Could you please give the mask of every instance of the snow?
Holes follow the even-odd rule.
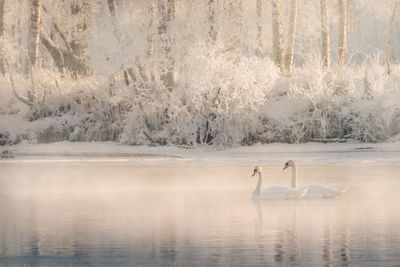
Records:
[[[29,162],[34,163],[73,163],[77,164],[94,163],[99,163],[139,165],[179,165],[183,164],[192,165],[246,165],[250,166],[264,164],[281,164],[290,159],[302,164],[400,164],[400,142],[372,144],[350,143],[334,143],[326,144],[316,143],[294,144],[272,144],[230,148],[218,150],[214,148],[204,146],[191,148],[172,146],[133,146],[121,145],[114,142],[60,142],[48,144],[35,144],[24,142],[17,145],[6,147],[16,155],[16,159],[1,159],[0,164]]]
[[[210,26],[209,7],[205,1],[176,1],[175,6],[176,18],[168,24],[166,33],[160,34],[160,25],[164,25],[160,10],[152,18],[151,1],[118,1],[114,16],[102,1],[94,1],[88,6],[85,32],[73,31],[82,20],[82,14],[71,13],[68,1],[43,1],[43,8],[54,11],[41,13],[41,32],[52,36],[53,41],[59,46],[65,46],[61,33],[75,42],[88,45],[86,54],[82,56],[92,71],[92,75],[76,77],[70,73],[60,73],[47,49],[40,45],[39,58],[40,66],[33,68],[28,78],[24,70],[27,33],[28,22],[30,9],[28,4],[9,6],[6,14],[4,49],[9,67],[6,75],[0,76],[0,145],[14,145],[23,141],[46,143],[63,141],[92,142],[112,141],[127,145],[169,145],[167,148],[127,148],[114,144],[115,157],[122,150],[134,154],[144,150],[152,155],[169,153],[172,145],[193,147],[189,154],[172,150],[185,160],[200,153],[199,160],[205,160],[212,154],[228,162],[242,153],[247,155],[238,161],[254,160],[277,161],[289,157],[303,158],[303,153],[318,161],[309,150],[312,145],[282,146],[283,151],[274,152],[275,146],[258,147],[232,148],[217,152],[201,146],[230,147],[260,143],[301,143],[314,141],[381,142],[400,141],[400,92],[399,35],[395,26],[393,36],[393,65],[388,73],[385,51],[388,19],[392,13],[394,1],[390,0],[371,7],[369,1],[358,0],[349,5],[348,50],[348,64],[345,69],[337,65],[335,42],[338,30],[337,3],[329,3],[332,45],[331,49],[332,63],[330,68],[324,69],[321,64],[320,45],[320,6],[304,0],[300,5],[303,14],[298,17],[295,51],[295,63],[292,73],[282,73],[272,60],[271,47],[272,26],[270,9],[265,5],[262,17],[257,16],[256,1],[247,1],[245,6],[219,5],[216,11],[218,38],[214,43],[208,39]],[[345,150],[336,145],[325,145],[320,153],[353,153],[349,158],[357,158],[371,152],[345,146]],[[283,22],[288,21],[289,5],[287,1],[282,4]],[[99,155],[99,151],[104,145],[96,143],[96,158],[108,156],[110,147]],[[173,74],[174,86],[170,89],[163,77],[168,73]],[[21,149],[20,156],[35,156],[24,151],[25,143],[14,148]],[[87,150],[80,152],[86,157],[91,157],[93,149],[83,146]],[[259,57],[255,50],[262,44],[264,57]],[[70,158],[79,152],[64,152]],[[11,87],[11,74],[15,84]],[[54,32],[54,25],[60,29]]]

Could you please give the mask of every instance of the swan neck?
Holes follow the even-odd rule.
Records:
[[[292,172],[291,185],[292,188],[296,188],[297,186],[297,179],[296,172],[296,168],[295,164],[292,168]]]
[[[262,181],[262,176],[261,172],[258,172],[258,181],[257,186],[254,192],[255,193],[253,194],[260,195],[261,191]]]

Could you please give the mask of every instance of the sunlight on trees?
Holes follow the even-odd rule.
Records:
[[[0,95],[1,99],[0,116],[15,118],[22,126],[8,124],[0,125],[0,133],[9,136],[7,143],[15,143],[25,140],[57,141],[61,140],[82,141],[117,141],[123,143],[161,145],[172,144],[189,146],[202,145],[232,145],[277,142],[296,142],[342,140],[356,140],[366,142],[400,139],[400,104],[398,100],[400,91],[400,33],[398,19],[399,1],[387,0],[372,6],[368,0],[338,1],[316,0],[205,0],[150,0],[95,0],[16,0],[0,0]]]

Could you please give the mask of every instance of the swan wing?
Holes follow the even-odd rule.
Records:
[[[341,194],[346,191],[318,184],[313,184],[309,186],[304,189],[307,189],[307,193],[304,196],[304,198],[333,198]]]

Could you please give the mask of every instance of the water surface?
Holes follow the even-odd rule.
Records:
[[[24,264],[41,265],[191,265],[206,266],[223,265],[239,266],[301,265],[308,266],[335,265],[389,266],[400,264],[400,182],[398,176],[400,165],[336,165],[298,166],[299,187],[314,183],[319,183],[338,188],[347,188],[347,193],[336,199],[289,201],[273,201],[255,202],[249,198],[256,185],[256,178],[251,178],[252,166],[137,166],[104,164],[100,162],[83,164],[63,163],[9,163],[1,162],[0,168],[0,265],[20,265]],[[281,171],[282,165],[264,165],[264,188],[275,185],[290,185],[290,172]]]

